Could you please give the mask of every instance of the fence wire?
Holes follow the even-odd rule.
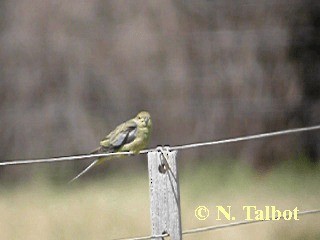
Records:
[[[245,141],[270,137],[276,136],[296,133],[309,131],[316,130],[320,130],[320,125],[316,125],[314,126],[291,129],[273,132],[259,134],[239,137],[207,142],[196,143],[174,146],[170,147],[171,150],[180,150],[193,148],[207,146]],[[90,159],[94,158],[111,156],[122,155],[133,155],[133,152],[118,152],[114,153],[89,154],[82,155],[72,156],[59,157],[38,159],[18,160],[6,161],[0,162],[0,166],[15,165],[29,164],[38,163],[44,163],[57,162],[79,160]],[[154,148],[152,149],[147,149],[143,150],[138,154],[145,154],[152,151],[157,150]]]
[[[256,139],[260,139],[270,137],[295,133],[310,131],[320,129],[320,125],[291,129],[273,132],[259,134],[239,137],[207,142],[196,143],[181,145],[170,147],[171,150],[181,150],[199,147],[238,142],[242,141],[246,141]],[[120,152],[116,153],[90,154],[74,156],[59,157],[39,159],[22,160],[8,161],[0,162],[0,166],[40,163],[58,162],[67,161],[88,159],[102,157],[120,155],[132,155],[132,152]],[[266,222],[271,220],[254,220],[252,221],[241,221],[232,223],[193,229],[183,231],[182,233],[183,235],[192,234],[203,232],[210,231],[242,225],[246,225],[261,222]],[[119,240],[144,240],[156,238],[167,237],[170,235],[168,234],[163,234],[161,235],[148,236],[142,237],[128,238],[116,239]],[[315,214],[320,213],[320,209],[316,209],[314,210],[309,210],[303,211],[298,213],[299,216],[311,214]],[[142,151],[138,154],[145,154],[151,151],[155,151],[157,149],[147,149]]]
[[[251,221],[240,221],[226,224],[216,225],[206,227],[190,229],[191,230],[186,230],[182,232],[182,235],[193,234],[221,229],[239,226],[241,225],[245,225],[257,223],[262,222],[269,222],[273,220],[253,220]],[[160,235],[149,236],[141,237],[127,238],[113,239],[116,240],[144,240],[158,238],[163,237],[167,237],[170,235],[168,234],[164,234]],[[299,212],[296,214],[299,216],[307,215],[316,214],[320,213],[320,209],[315,209],[313,210],[307,210]],[[284,219],[283,215],[280,219]],[[289,215],[289,214],[285,216],[286,217],[290,216]]]

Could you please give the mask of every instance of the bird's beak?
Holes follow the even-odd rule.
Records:
[[[148,117],[146,117],[146,121],[145,119],[146,125],[148,125],[150,118]]]

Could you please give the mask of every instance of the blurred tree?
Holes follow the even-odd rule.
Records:
[[[288,59],[288,39],[298,1],[254,1],[163,0],[159,1],[137,0],[84,1],[72,0],[2,0],[0,10],[4,13],[0,18],[0,111],[0,155],[2,160],[6,159],[46,157],[84,153],[89,152],[105,134],[124,119],[130,118],[143,109],[149,111],[154,121],[151,145],[166,144],[172,145],[218,139],[282,129],[289,127],[286,120],[288,112],[299,103],[304,91],[293,66]],[[279,138],[191,150],[185,157],[199,161],[205,159],[209,161],[219,156],[226,158],[241,158],[256,167],[263,169],[283,159],[296,155],[299,135]],[[87,163],[74,162],[72,166],[66,163],[47,166],[52,174],[59,176],[71,169],[78,173]],[[12,167],[6,169],[2,178],[31,177],[33,171]],[[118,162],[108,166],[117,168],[122,164]],[[137,161],[132,161],[132,165],[137,165]],[[102,167],[98,171],[105,172]]]
[[[302,90],[301,101],[299,105],[294,113],[299,121],[305,126],[319,124],[320,116],[320,3],[316,0],[310,0],[306,1],[303,1],[297,13],[292,25],[292,38],[290,52],[291,57],[296,63],[300,76],[300,85]],[[319,162],[320,156],[320,136],[318,132],[309,132],[304,134],[301,143],[303,144],[305,153],[313,163]]]

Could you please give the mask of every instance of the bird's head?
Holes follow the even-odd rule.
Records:
[[[141,125],[149,128],[152,126],[152,123],[150,114],[146,111],[141,111],[135,118]]]

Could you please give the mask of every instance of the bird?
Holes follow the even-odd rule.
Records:
[[[152,123],[150,114],[146,111],[141,111],[133,118],[119,125],[104,138],[100,141],[100,145],[98,148],[91,152],[91,154],[109,153],[126,152],[132,152],[133,154],[137,154],[143,149],[147,147],[150,138],[152,127]],[[124,155],[118,154],[120,155],[116,155],[104,157],[99,157],[95,160],[87,167],[75,177],[68,182],[71,183],[76,180],[94,166],[98,165],[107,160],[111,159],[126,156]]]

